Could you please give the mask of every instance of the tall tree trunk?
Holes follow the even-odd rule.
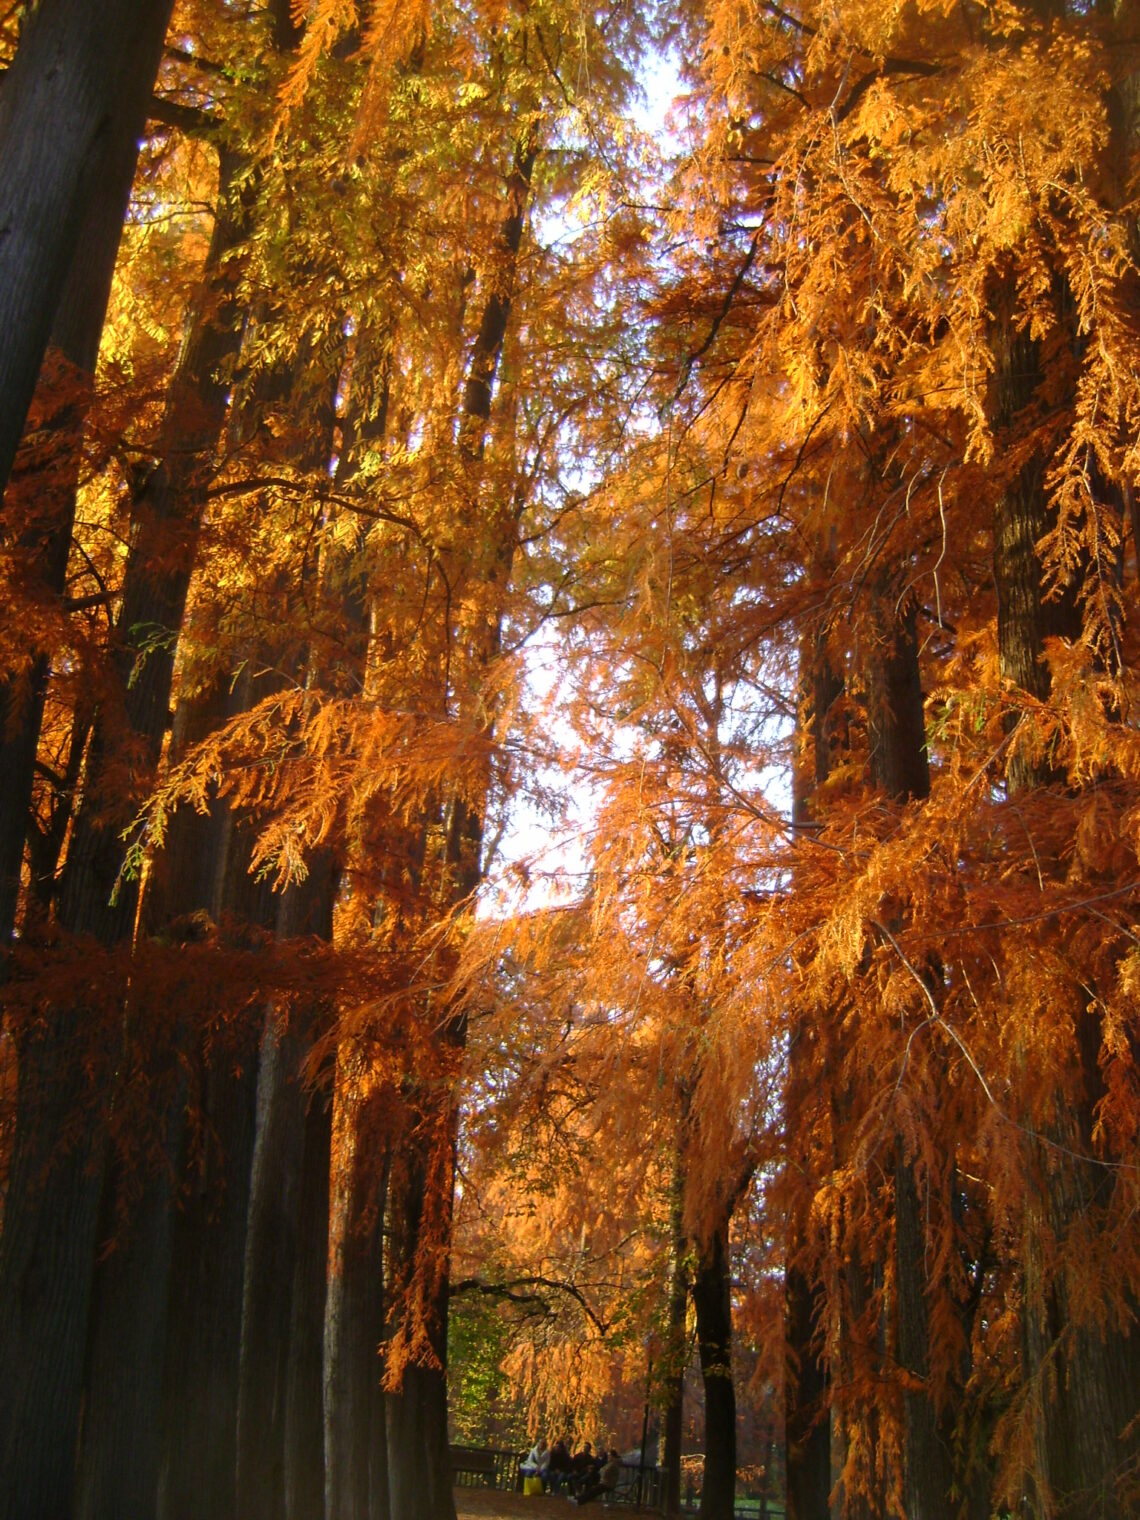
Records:
[[[168,21],[172,0],[44,0],[31,13],[0,97],[0,343],[0,494],[6,486],[57,310],[91,198],[105,166],[113,128],[128,128],[115,107],[144,84],[148,95],[155,77],[138,78],[141,61],[133,46],[135,39]]]
[[[339,1155],[343,1158],[331,1215],[330,1268],[325,1324],[324,1404],[326,1469],[325,1520],[371,1520],[376,1499],[372,1444],[376,1437],[377,1408],[382,1412],[380,1345],[384,1334],[383,1231],[387,1186],[386,1140],[380,1122],[388,1094],[382,1088],[362,1098],[342,1071],[339,1081],[337,1136]],[[385,1471],[382,1499],[387,1506],[387,1476]]]
[[[307,1105],[300,1068],[312,1031],[311,1020],[295,1013],[286,1023],[271,1013],[262,1042],[257,1088],[256,1129],[247,1230],[240,1345],[236,1474],[237,1513],[243,1520],[281,1520],[285,1502],[285,1443],[294,1283],[298,1262]],[[315,860],[305,883],[287,888],[281,900],[277,929],[279,941],[310,933],[329,940],[332,928],[332,862],[326,855]]]
[[[26,550],[27,574],[32,592],[57,598],[64,590],[79,475],[83,426],[92,392],[99,347],[152,88],[160,61],[171,5],[149,4],[143,22],[129,42],[123,88],[112,104],[98,171],[53,321],[48,356],[39,379],[48,415],[40,430],[51,435],[50,458],[39,470],[32,461],[21,492],[9,492],[5,528]],[[21,692],[15,692],[9,682],[0,682],[0,772],[6,779],[0,798],[0,947],[8,943],[15,921],[20,876],[49,662],[48,652],[36,653]],[[14,512],[17,493],[23,510]]]
[[[1024,1219],[1024,1373],[1036,1415],[1035,1501],[1040,1513],[1063,1520],[1122,1518],[1130,1509],[1116,1489],[1119,1480],[1135,1469],[1140,1443],[1134,1424],[1140,1400],[1140,1335],[1115,1333],[1093,1323],[1075,1323],[1065,1276],[1049,1267],[1046,1239],[1062,1240],[1082,1214],[1095,1207],[1105,1181],[1100,1171],[1064,1151],[1093,1152],[1092,1121],[1099,1080],[1095,1055],[1083,1061],[1083,1094],[1068,1125],[1056,1125],[1030,1163],[1038,1176]],[[998,631],[1001,674],[1032,696],[1046,700],[1052,687],[1043,644],[1049,636],[1078,637],[1082,627],[1075,580],[1058,596],[1046,596],[1038,544],[1053,522],[1044,484],[1045,458],[1029,459],[999,497],[994,516],[994,562],[999,604]],[[1012,323],[1015,297],[1007,282],[996,294],[991,339],[994,364],[987,406],[999,445],[1034,398],[1041,376],[1038,346]],[[1065,780],[1030,743],[1014,739],[1005,771],[1010,796]],[[1081,1031],[1083,1041],[1098,1052],[1101,1037],[1098,1028]],[[1060,862],[1045,863],[1057,875],[1064,869]]]
[[[665,1516],[679,1515],[681,1500],[681,1464],[683,1433],[684,1393],[687,1353],[686,1316],[688,1297],[688,1287],[686,1267],[687,1241],[683,1225],[684,1187],[680,1152],[676,1161],[670,1203],[670,1229],[672,1254],[666,1328],[666,1343],[659,1364],[667,1398],[663,1422],[663,1464],[665,1468],[665,1485],[662,1506]]]
[[[904,1154],[902,1140],[896,1138],[894,1176],[896,1315],[895,1333],[897,1362],[910,1376],[903,1393],[903,1486],[908,1520],[949,1520],[956,1508],[951,1452],[952,1408],[941,1422],[929,1380],[929,1288],[925,1264],[930,1259],[913,1160]],[[914,603],[898,614],[893,588],[886,587],[872,614],[873,645],[868,664],[868,722],[872,781],[894,802],[926,798],[930,786]]]
[[[219,1520],[234,1520],[237,1382],[246,1223],[254,1137],[254,1114],[260,1029],[249,1023],[234,1047],[194,1058],[202,1123],[197,1147],[182,1159],[183,1197],[171,1225],[175,1241],[169,1297],[163,1393],[163,1447],[156,1511],[162,1520],[193,1520],[204,1512]],[[215,799],[206,818],[184,808],[172,818],[167,849],[152,864],[147,920],[154,930],[167,929],[170,920],[202,909],[215,924],[227,912],[240,924],[271,930],[278,905],[266,883],[255,883],[249,873],[252,831],[236,822],[228,804]],[[171,751],[180,756],[223,721],[249,707],[256,693],[248,665],[228,693],[222,681],[206,693],[178,703]]]
[[[699,1514],[702,1520],[732,1520],[735,1503],[736,1469],[736,1404],[732,1371],[731,1266],[729,1253],[728,1221],[724,1220],[701,1251],[692,1286],[699,1354],[705,1395],[705,1457]]]
[[[84,1519],[155,1512],[162,1444],[163,1377],[168,1348],[173,1234],[175,1217],[172,1181],[178,1174],[188,1093],[179,1068],[187,1063],[194,1035],[184,1020],[172,1031],[164,1009],[149,1009],[134,1015],[137,1079],[159,1111],[161,1165],[146,1181],[138,1204],[132,1202],[136,1180],[113,1167],[105,1192],[104,1211],[120,1228],[105,1230],[105,1253],[97,1269],[80,1450],[78,1514]],[[148,927],[177,943],[199,938],[233,893],[230,877],[235,855],[248,862],[248,849],[234,851],[230,808],[216,803],[205,817],[185,808],[173,819],[167,848],[151,876],[146,908]],[[227,711],[247,706],[252,682],[245,675],[228,694],[220,685],[204,699],[180,703],[171,746],[176,760]],[[195,1012],[194,987],[187,987],[179,1002]],[[204,1326],[203,1304],[191,1309],[200,1328]]]
[[[174,1079],[177,1092],[166,1116],[163,1164],[144,1181],[141,1195],[125,1221],[116,1218],[121,1180],[118,1167],[110,1167],[104,1191],[103,1235],[123,1234],[96,1268],[92,1309],[93,1330],[88,1357],[77,1481],[75,1520],[154,1520],[161,1446],[161,1395],[165,1348],[172,1241],[172,1182],[181,1146],[185,1103],[184,1084]],[[155,1077],[153,1062],[146,1076]]]
[[[813,1284],[801,1260],[808,1244],[807,1188],[796,1188],[786,1221],[784,1415],[786,1454],[785,1462],[788,1520],[828,1520],[831,1485],[831,1449],[827,1375],[824,1363],[825,1337],[819,1321]],[[805,640],[801,674],[801,721],[806,725],[805,744],[795,772],[795,821],[799,829],[811,827],[811,792],[827,780],[831,767],[832,724],[829,715],[845,689],[842,677],[834,670],[822,637]],[[801,1146],[793,1152],[794,1126],[809,1101],[809,1087],[813,1077],[808,1045],[814,1036],[806,1019],[793,1033],[788,1054],[788,1077],[784,1100],[786,1130],[789,1137],[789,1163],[794,1152],[806,1167],[809,1161]]]
[[[0,1515],[22,1515],[24,1503],[46,1503],[45,1513],[70,1504],[73,1463],[60,1464],[59,1452],[74,1451],[104,1151],[103,1123],[96,1106],[114,1089],[116,1054],[104,1051],[111,1068],[94,1082],[87,1067],[93,1019],[83,1007],[60,1008],[31,1038],[19,1039],[16,1136],[0,1250],[0,1453],[6,1473],[18,1475],[4,1486]],[[173,637],[181,623],[190,566],[161,570],[153,562],[158,545],[144,523],[128,560],[119,627],[128,631],[113,660],[127,732],[136,740],[146,770],[156,766],[166,726],[173,664]],[[108,720],[105,713],[97,722],[88,757],[86,791],[72,834],[58,905],[59,922],[71,933],[90,933],[106,946],[127,944],[133,932],[138,899],[138,881],[126,881],[112,899],[123,857],[116,820],[104,811]],[[226,391],[215,367],[236,345],[235,312],[224,305],[217,324],[199,319],[172,388],[169,467],[161,467],[165,509],[197,523],[204,498],[203,483],[192,493],[192,471],[221,431]],[[136,628],[169,628],[172,641],[136,669]],[[211,246],[212,268],[238,236],[224,197]],[[82,1115],[82,1133],[65,1156],[53,1159],[58,1135],[74,1123]]]
[[[236,1520],[235,1491],[238,1370],[245,1251],[257,1079],[257,1042],[252,1030],[244,1058],[237,1051],[233,1062],[211,1064],[205,1072],[204,1117],[207,1135],[190,1196],[176,1217],[163,1409],[163,1455],[156,1511],[161,1520]]]
[[[457,1120],[450,1064],[466,1042],[466,1018],[442,1015],[439,1044],[446,1076],[436,1093],[409,1091],[407,1100],[420,1119],[407,1141],[408,1156],[390,1178],[389,1213],[399,1223],[394,1268],[405,1299],[415,1275],[426,1272],[429,1288],[416,1284],[416,1301],[390,1304],[390,1325],[409,1316],[428,1356],[403,1366],[401,1391],[387,1394],[385,1406],[391,1520],[454,1520],[447,1428],[446,1361],[450,1228]],[[485,532],[452,551],[455,583],[491,585],[495,591],[493,616],[472,637],[472,664],[484,672],[499,653],[501,609],[517,548],[518,523],[511,507],[480,503],[481,467],[490,420],[493,392],[513,303],[513,290],[538,146],[532,130],[517,144],[506,187],[506,203],[495,246],[499,277],[487,297],[473,347],[460,413],[457,464],[464,474],[473,512],[490,516]],[[444,807],[443,914],[470,898],[479,884],[486,794],[472,797],[452,796]]]
[[[323,1514],[325,1493],[323,1382],[324,1332],[328,1275],[332,1106],[330,1094],[317,1090],[310,1095],[304,1128],[304,1146],[299,1193],[298,1243],[291,1303],[284,1422],[284,1520],[313,1520]]]
[[[446,1364],[448,1300],[447,1260],[450,1243],[451,1191],[453,1184],[453,1126],[435,1113],[394,1159],[389,1181],[388,1214],[392,1256],[393,1304],[403,1323],[400,1328],[410,1340],[412,1359],[403,1368],[399,1392],[389,1392],[385,1398],[390,1520],[455,1520],[447,1425]]]

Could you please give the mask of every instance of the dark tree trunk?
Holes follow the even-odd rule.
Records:
[[[77,1061],[66,1068],[67,1087],[62,1093],[56,1047],[48,1040],[22,1039],[18,1050],[17,1120],[0,1247],[0,1515],[5,1520],[70,1520],[73,1504],[74,1461],[96,1228],[101,1187],[102,1147],[92,1144],[97,1119]],[[76,1010],[59,1033],[78,1041],[84,1038],[82,1013]],[[67,1117],[71,1126],[70,1149],[59,1155],[60,1122]],[[110,1070],[95,1075],[109,1082]]]
[[[297,1230],[304,1127],[304,1098],[299,1079],[301,1041],[297,1029],[282,1027],[271,1014],[262,1043],[258,1077],[255,1140],[247,1231],[240,1346],[236,1471],[237,1514],[244,1520],[282,1520],[284,1504],[284,1428],[287,1361],[293,1284],[297,1255]]]
[[[311,1094],[305,1121],[299,1200],[298,1243],[291,1304],[284,1426],[284,1520],[313,1520],[323,1514],[325,1489],[323,1392],[323,1350],[328,1262],[332,1104],[327,1094],[319,1091]]]
[[[380,1345],[384,1334],[383,1227],[387,1186],[387,1166],[378,1123],[386,1096],[382,1090],[363,1100],[346,1096],[342,1153],[349,1152],[338,1181],[331,1226],[333,1232],[325,1326],[325,1441],[326,1463],[325,1520],[371,1520],[377,1476],[372,1470],[377,1410],[382,1410]],[[383,1500],[387,1504],[387,1475],[385,1470]]]
[[[998,638],[1001,675],[1040,700],[1048,698],[1052,681],[1042,653],[1047,636],[1075,637],[1081,629],[1074,587],[1059,596],[1046,599],[1037,544],[1051,523],[1044,485],[1045,458],[1038,456],[1028,459],[1004,490],[994,513],[994,569],[998,600]],[[1037,345],[1026,332],[1017,332],[1012,321],[1013,292],[1003,288],[994,300],[996,315],[991,334],[994,363],[987,408],[999,447],[1012,439],[1021,412],[1031,404],[1041,377]],[[1007,785],[1010,792],[1058,780],[1047,760],[1023,742],[1015,742],[1007,761]]]
[[[185,1194],[173,1222],[175,1245],[170,1291],[163,1399],[163,1447],[157,1511],[162,1520],[234,1519],[238,1353],[260,1029],[250,1024],[232,1047],[197,1056],[201,1133],[193,1154],[184,1157]],[[271,930],[278,906],[267,885],[250,877],[251,830],[236,823],[228,805],[215,800],[205,818],[186,808],[172,818],[167,848],[153,863],[146,915],[152,928],[166,932],[179,915],[203,911],[214,924],[227,912],[239,923]],[[210,693],[178,704],[171,750],[181,756],[225,719],[247,709],[256,694],[247,667],[229,692],[221,682]]]
[[[132,1020],[144,1043],[137,1056],[140,1084],[161,1114],[164,1105],[161,1170],[147,1179],[140,1203],[131,1204],[134,1180],[114,1169],[114,1187],[107,1187],[104,1210],[120,1222],[119,1230],[105,1230],[105,1256],[97,1270],[79,1466],[80,1516],[91,1517],[155,1513],[160,1473],[164,1370],[170,1339],[171,1247],[176,1222],[172,1186],[181,1157],[188,1091],[179,1069],[186,1062],[194,1036],[185,1021],[172,1030],[164,1009],[152,1009]],[[173,818],[167,847],[151,876],[145,914],[151,928],[178,942],[198,939],[234,895],[233,864],[248,864],[248,839],[239,839],[246,848],[234,850],[232,819],[228,806],[215,804],[206,817],[184,808]],[[229,710],[240,710],[248,705],[251,683],[246,676],[230,691],[218,686],[206,698],[180,704],[171,752],[177,760]],[[190,1305],[197,1333],[205,1333],[214,1283],[202,1284],[202,1301]],[[177,1001],[192,1014],[197,1011],[193,986]],[[195,1502],[199,1502],[207,1458],[194,1474]],[[188,1434],[185,1423],[178,1421],[179,1440]],[[197,1249],[196,1241],[182,1243],[186,1251]],[[208,1235],[210,1221],[198,1220]]]
[[[115,1051],[104,1048],[108,1070],[94,1080],[85,1062],[91,1060],[91,1011],[76,1007],[58,1010],[45,1026],[19,1045],[16,1138],[0,1255],[0,1460],[13,1480],[5,1484],[0,1514],[15,1516],[42,1491],[47,1513],[69,1505],[74,1464],[59,1462],[59,1452],[74,1450],[79,1414],[80,1380],[87,1329],[104,1141],[98,1106],[114,1088]],[[128,561],[119,626],[128,632],[114,658],[126,730],[138,747],[137,759],[148,772],[157,762],[166,726],[173,661],[173,637],[181,623],[189,569],[157,570],[151,559],[159,546],[144,525]],[[127,944],[133,931],[138,899],[138,881],[126,881],[111,900],[123,858],[117,822],[102,809],[109,717],[98,720],[87,760],[87,790],[73,829],[58,905],[59,922],[72,933],[90,933],[105,945]],[[224,417],[225,390],[213,367],[238,341],[232,308],[218,326],[200,321],[173,384],[171,439],[191,452],[172,451],[173,468],[164,475],[168,494],[179,480],[189,492],[195,456],[215,442]],[[143,625],[171,629],[171,644],[146,659],[140,673],[135,671],[134,630]],[[222,210],[210,249],[214,266],[237,234]],[[57,1136],[75,1127],[76,1115],[82,1118],[82,1134],[65,1156],[52,1161]],[[196,522],[204,496],[200,487],[189,515]],[[40,1186],[50,1161],[50,1183]]]
[[[1035,1158],[1041,1180],[1026,1210],[1024,1256],[1024,1345],[1026,1382],[1037,1388],[1035,1499],[1040,1512],[1065,1520],[1120,1520],[1131,1512],[1116,1484],[1135,1469],[1140,1447],[1134,1424],[1140,1403],[1140,1335],[1107,1331],[1094,1323],[1074,1324],[1065,1278],[1048,1267],[1047,1237],[1061,1239],[1081,1216],[1096,1207],[1105,1179],[1100,1170],[1046,1145]],[[1060,596],[1046,596],[1038,543],[1054,521],[1043,482],[1047,460],[1041,453],[1027,462],[999,499],[994,518],[994,562],[999,604],[998,631],[1001,674],[1037,699],[1049,697],[1052,679],[1043,657],[1046,637],[1076,638],[1082,629],[1076,575]],[[1014,292],[1004,287],[995,296],[991,343],[994,360],[988,406],[998,445],[1015,432],[1022,414],[1032,405],[1042,375],[1036,343],[1013,327]],[[1065,780],[1031,744],[1014,741],[1005,772],[1011,797],[1036,786],[1061,785]],[[1071,1126],[1056,1126],[1049,1138],[1070,1150],[1092,1154],[1092,1117],[1099,1081],[1095,1053],[1085,1063],[1084,1099],[1072,1114]],[[1086,1034],[1092,1052],[1099,1051],[1100,1033],[1097,1027]],[[1054,860],[1046,866],[1059,876],[1064,866]]]
[[[928,1285],[924,1263],[928,1260],[927,1242],[913,1164],[897,1155],[895,1165],[895,1225],[897,1306],[896,1353],[900,1366],[920,1383],[929,1377],[929,1313],[926,1296]],[[952,1460],[952,1406],[941,1418],[929,1388],[908,1385],[903,1395],[904,1417],[904,1490],[907,1520],[952,1520],[958,1509]]]
[[[385,1396],[389,1512],[393,1520],[454,1520],[455,1510],[447,1433],[446,1378],[443,1369],[413,1366],[406,1369],[401,1392]]]
[[[377,1378],[372,1389],[369,1449],[369,1497],[368,1520],[391,1520],[391,1483],[388,1453],[387,1410],[386,1397]]]
[[[164,1398],[164,1448],[157,1512],[161,1520],[236,1520],[235,1493],[238,1368],[247,1222],[257,1080],[257,1043],[252,1031],[246,1051],[206,1069],[203,1116],[207,1127],[203,1153],[196,1160],[192,1192],[176,1221]]]
[[[51,456],[28,461],[26,478],[8,494],[5,528],[23,546],[31,592],[57,598],[64,590],[80,465],[80,448],[121,235],[137,164],[140,138],[163,46],[170,4],[150,5],[144,21],[131,41],[123,89],[111,108],[102,158],[53,323],[49,356],[39,380],[48,414],[39,431],[51,437],[49,450],[39,443],[36,453]],[[8,682],[0,682],[0,772],[6,779],[0,795],[0,946],[8,942],[15,922],[20,874],[49,662],[48,652],[36,654],[17,708]],[[52,390],[61,394],[53,405]]]
[[[787,1507],[789,1520],[828,1520],[831,1483],[830,1429],[827,1400],[828,1383],[817,1340],[819,1334],[814,1293],[807,1275],[798,1266],[790,1265],[785,1273],[785,1331],[788,1356],[785,1369],[785,1410]]]
[[[389,1182],[388,1215],[392,1257],[393,1311],[404,1320],[403,1329],[424,1342],[436,1365],[412,1362],[404,1367],[400,1392],[385,1395],[390,1520],[455,1520],[447,1431],[446,1362],[448,1295],[446,1252],[450,1239],[452,1170],[451,1127],[441,1136],[438,1125],[429,1121],[425,1132],[411,1137],[394,1160]],[[413,1273],[419,1271],[425,1286],[414,1305],[407,1300]]]
[[[894,1209],[895,1213],[896,1355],[900,1366],[911,1375],[903,1394],[904,1431],[903,1482],[907,1520],[949,1520],[956,1508],[950,1440],[952,1408],[942,1416],[949,1429],[943,1428],[933,1394],[926,1383],[930,1373],[928,1283],[925,1265],[929,1255],[913,1162],[902,1153],[902,1140],[896,1140]],[[868,665],[868,722],[873,784],[897,803],[927,797],[930,787],[914,603],[909,603],[901,614],[893,610],[898,600],[887,587],[872,616],[874,642]]]
[[[112,1168],[104,1192],[104,1235],[126,1232],[96,1268],[92,1309],[92,1333],[88,1361],[77,1480],[75,1520],[154,1520],[161,1444],[161,1400],[171,1259],[172,1184],[183,1131],[184,1097],[168,1113],[165,1141],[167,1166],[145,1180],[141,1196],[125,1223],[114,1218],[120,1194],[118,1168]]]
[[[434,1366],[415,1361],[404,1367],[400,1392],[385,1395],[389,1511],[391,1520],[455,1520],[448,1445],[446,1386],[448,1271],[456,1121],[449,1078],[438,1093],[408,1096],[421,1121],[408,1137],[400,1169],[394,1169],[389,1186],[389,1215],[395,1221],[394,1270],[397,1282],[389,1322],[411,1315],[429,1339]],[[512,290],[538,146],[529,139],[518,145],[507,187],[507,203],[495,250],[503,262],[502,280],[488,295],[473,348],[461,409],[458,449],[461,465],[468,471],[474,500],[490,417],[493,390],[512,308]],[[467,900],[480,882],[485,796],[467,798],[454,795],[443,811],[448,900],[455,905]],[[457,573],[462,580],[480,579],[505,591],[517,545],[517,523],[511,511],[498,509],[484,540],[465,547]],[[444,1064],[466,1041],[465,1016],[442,1017],[440,1041]],[[491,619],[471,653],[477,666],[485,669],[500,651],[498,617]],[[429,1287],[414,1308],[404,1299],[415,1261],[430,1256]]]
[[[494,385],[511,312],[515,270],[521,245],[533,171],[537,158],[537,146],[532,134],[517,146],[509,182],[506,213],[499,229],[497,253],[504,263],[506,277],[500,287],[491,291],[484,307],[469,366],[461,414],[460,453],[473,463],[482,457],[490,417]]]
[[[786,1221],[785,1316],[786,1347],[784,1396],[785,1458],[788,1520],[828,1520],[831,1485],[831,1449],[827,1375],[823,1360],[823,1339],[812,1282],[801,1261],[807,1240],[806,1206],[798,1198]],[[834,670],[822,640],[806,641],[801,676],[808,744],[796,770],[795,820],[799,828],[811,826],[811,792],[829,778],[834,725],[829,716],[844,691],[843,679]],[[811,1029],[803,1022],[792,1038],[788,1061],[788,1081],[785,1097],[785,1120],[789,1133],[809,1100]]]
[[[736,1470],[736,1404],[731,1362],[732,1334],[731,1303],[731,1275],[727,1220],[714,1234],[701,1253],[692,1288],[705,1401],[705,1459],[699,1513],[703,1520],[732,1520],[735,1504]]]
[[[666,1516],[679,1515],[681,1500],[681,1467],[685,1376],[688,1346],[686,1330],[688,1287],[685,1263],[687,1244],[683,1223],[684,1183],[678,1155],[670,1200],[670,1224],[672,1255],[666,1331],[667,1341],[659,1364],[667,1398],[663,1421],[663,1463],[666,1473],[662,1507]]]
[[[144,85],[149,95],[155,75],[140,81],[134,43],[138,35],[168,21],[171,0],[43,0],[30,16],[0,97],[0,391],[0,493],[6,486],[60,299],[91,198],[105,168],[118,102]]]
[[[280,1520],[284,1512],[286,1419],[294,1281],[298,1266],[301,1194],[307,1107],[300,1067],[312,1031],[311,1021],[294,1015],[286,1025],[271,1012],[262,1042],[257,1090],[256,1129],[247,1230],[240,1345],[236,1477],[237,1512],[241,1520]],[[329,940],[332,926],[332,863],[324,857],[316,859],[304,883],[287,888],[281,900],[277,928],[279,941],[310,933]]]
[[[881,1268],[868,1266],[846,1217],[840,1223],[843,1257],[839,1272],[842,1300],[839,1310],[839,1375],[836,1381],[834,1444],[837,1471],[846,1478],[838,1487],[836,1513],[844,1520],[882,1520],[887,1511],[884,1499],[885,1488],[880,1413],[877,1403],[858,1408],[849,1394],[854,1366],[881,1368],[885,1352],[882,1313],[870,1317],[876,1294],[883,1284]],[[852,1428],[858,1428],[859,1448],[853,1459],[850,1449]]]
[[[901,615],[893,615],[880,603],[873,619],[874,646],[868,665],[868,724],[872,783],[894,801],[926,798],[930,785],[916,629],[916,610],[912,602]]]

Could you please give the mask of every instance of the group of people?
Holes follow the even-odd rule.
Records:
[[[573,1456],[564,1440],[560,1438],[552,1444],[540,1437],[520,1464],[520,1474],[524,1477],[536,1477],[541,1480],[544,1493],[566,1492],[572,1502],[582,1504],[616,1490],[621,1475],[621,1457],[616,1450],[607,1451],[600,1445],[596,1453],[588,1440]]]

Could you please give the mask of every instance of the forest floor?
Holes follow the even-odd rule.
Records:
[[[517,1492],[498,1491],[478,1488],[456,1487],[454,1493],[458,1515],[473,1520],[557,1520],[567,1520],[568,1514],[578,1513],[578,1507],[570,1505],[564,1495],[526,1496]],[[600,1517],[614,1512],[604,1509],[600,1502],[585,1506],[588,1512]]]

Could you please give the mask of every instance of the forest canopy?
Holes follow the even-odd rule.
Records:
[[[727,1520],[746,1477],[740,1402],[760,1430],[764,1488],[792,1520],[1110,1520],[1140,1508],[1140,729],[1140,507],[1140,11],[1131,0],[658,0],[412,0],[8,0],[0,22],[0,1519],[454,1520],[450,1442],[563,1431],[637,1446],[658,1425],[662,1507],[681,1506],[685,1400],[699,1402],[700,1515]]]

